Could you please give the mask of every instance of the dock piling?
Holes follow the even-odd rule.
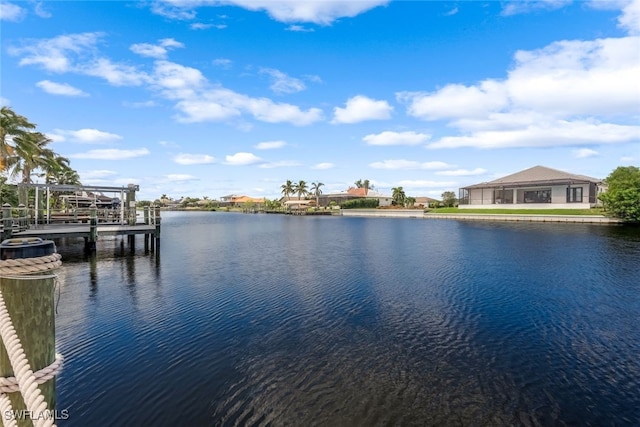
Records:
[[[0,310],[3,330],[3,344],[0,348],[0,375],[6,379],[16,376],[18,384],[2,387],[0,394],[7,395],[12,412],[5,410],[2,416],[15,418],[18,426],[32,426],[31,417],[50,417],[55,414],[55,383],[53,379],[46,380],[41,372],[52,370],[56,373],[61,363],[61,358],[55,354],[55,329],[54,294],[56,275],[52,273],[61,265],[60,257],[57,253],[53,242],[40,239],[12,239],[3,241],[0,246],[0,298],[2,306]],[[37,395],[43,396],[46,406],[37,405],[41,413],[30,413]],[[16,363],[21,357],[26,359],[34,375],[30,376],[21,363]],[[34,380],[39,386],[34,389],[23,390],[22,384]],[[4,334],[10,329],[9,324],[13,327],[14,339],[7,340]],[[21,346],[23,351],[22,356],[15,346]]]

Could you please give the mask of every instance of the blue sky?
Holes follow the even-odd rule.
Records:
[[[381,1],[193,1],[146,2],[18,1],[1,3],[1,102],[30,119],[53,140],[51,148],[70,159],[85,185],[141,185],[140,199],[189,196],[217,198],[230,194],[275,198],[286,180],[324,183],[323,192],[344,191],[358,179],[369,179],[381,192],[390,194],[392,187],[402,186],[408,196],[440,197],[441,193],[540,165],[604,179],[616,166],[640,164],[640,1]]]

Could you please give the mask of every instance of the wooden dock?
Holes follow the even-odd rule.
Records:
[[[134,244],[136,235],[144,235],[144,242],[145,250],[155,251],[159,248],[160,228],[160,207],[145,207],[142,212],[143,216],[140,220],[135,210],[130,210],[119,218],[110,218],[106,220],[101,217],[95,207],[88,210],[88,215],[78,215],[77,213],[45,223],[39,223],[33,220],[33,216],[28,215],[26,209],[19,210],[19,216],[14,218],[11,206],[3,205],[0,231],[3,240],[8,239],[20,239],[39,238],[49,240],[64,238],[83,238],[85,251],[93,253],[96,249],[96,242],[103,236],[128,236],[130,246]]]

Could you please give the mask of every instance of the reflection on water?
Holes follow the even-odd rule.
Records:
[[[518,224],[372,218],[300,217],[206,213],[167,213],[164,217],[160,252],[145,252],[141,237],[132,248],[121,237],[98,242],[98,257],[87,257],[71,242],[58,244],[65,261],[60,274],[62,289],[57,319],[57,344],[67,363],[57,382],[59,409],[68,409],[70,418],[59,425],[617,425],[637,425],[640,418],[640,332],[637,325],[640,308],[640,229],[572,224]]]

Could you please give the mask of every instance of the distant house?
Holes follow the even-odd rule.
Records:
[[[239,195],[231,194],[233,195],[221,196],[219,204],[221,206],[238,206],[242,205],[247,202],[255,204],[263,204],[266,200],[263,198],[254,198],[247,196],[243,195]]]
[[[590,208],[600,204],[597,197],[606,187],[602,180],[582,175],[578,175],[542,166],[537,166],[488,182],[481,183],[461,188],[459,194],[459,205],[460,209],[469,208],[494,208],[513,209],[517,208],[546,209]]]
[[[365,198],[374,198],[379,200],[379,206],[390,206],[392,201],[392,196],[387,196],[370,189],[351,187],[346,190],[347,191],[336,193],[328,193],[320,195],[319,200],[319,206],[329,206],[332,201],[339,205],[346,201],[351,200]]]

